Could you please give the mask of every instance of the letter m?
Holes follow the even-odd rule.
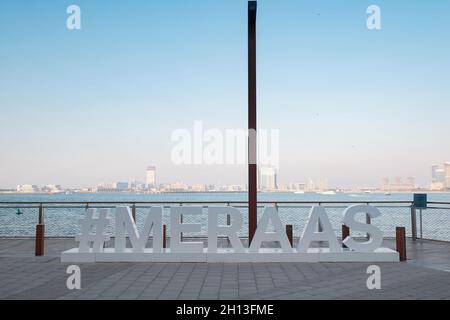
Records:
[[[140,235],[139,231],[133,218],[129,207],[117,207],[115,211],[115,252],[124,252],[126,248],[126,238],[129,236],[133,252],[142,252],[145,248],[151,231],[153,230],[153,248],[154,252],[161,252],[162,246],[162,207],[157,207],[151,208],[149,213],[147,216],[144,229]]]

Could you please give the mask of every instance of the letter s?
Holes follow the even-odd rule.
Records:
[[[344,239],[343,242],[347,247],[355,251],[360,252],[373,252],[381,246],[383,239],[382,232],[376,227],[372,225],[360,222],[355,219],[356,214],[361,213],[367,213],[372,219],[382,214],[377,208],[367,205],[354,205],[346,209],[344,213],[344,224],[350,228],[350,230],[354,230],[363,232],[369,234],[369,240],[361,242],[360,241],[356,241],[352,238],[350,236]]]

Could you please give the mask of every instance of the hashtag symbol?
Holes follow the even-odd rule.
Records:
[[[90,247],[92,242],[92,252],[102,252],[103,248],[105,242],[110,240],[110,237],[103,233],[107,225],[109,225],[110,221],[107,217],[108,209],[101,209],[97,218],[94,215],[96,211],[95,209],[88,209],[85,219],[80,220],[81,228],[81,234],[77,235],[75,240],[79,242],[79,252],[89,252]]]

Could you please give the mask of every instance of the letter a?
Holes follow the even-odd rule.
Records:
[[[381,30],[381,10],[379,6],[375,5],[370,5],[367,9],[366,13],[370,15],[367,20],[367,28],[370,30]]]
[[[307,223],[304,229],[300,240],[297,247],[298,252],[307,252],[310,246],[311,242],[324,241],[329,243],[330,252],[342,252],[338,242],[332,226],[325,210],[323,207],[314,206],[311,210]],[[319,224],[322,228],[322,231],[315,231]]]
[[[249,251],[252,252],[258,252],[263,242],[268,241],[275,241],[280,243],[281,248],[283,252],[292,252],[292,248],[290,243],[287,237],[286,233],[279,216],[277,209],[271,207],[267,207],[264,212],[259,222],[253,239],[250,246]],[[274,227],[274,231],[272,232],[267,231],[268,227],[270,221]]]
[[[368,289],[370,290],[377,289],[377,290],[381,289],[381,270],[379,266],[375,265],[372,265],[367,268],[367,274],[371,274],[368,278],[366,284]]]
[[[67,9],[66,13],[71,15],[67,18],[66,24],[67,28],[67,29],[72,30],[76,29],[79,30],[81,29],[81,11],[79,6],[75,5],[70,5]]]
[[[65,273],[70,274],[66,282],[66,287],[67,285],[68,290],[73,290],[75,289],[80,290],[81,288],[81,271],[79,266],[75,265],[69,265]]]

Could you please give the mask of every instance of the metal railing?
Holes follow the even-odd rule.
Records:
[[[109,201],[104,202],[0,202],[0,237],[35,237],[36,225],[45,225],[45,237],[72,237],[79,233],[78,220],[84,217],[86,209],[93,208],[114,208],[118,206],[130,206],[138,226],[143,224],[144,218],[148,209],[154,206],[163,206],[163,219],[165,224],[169,225],[169,208],[175,206],[199,206],[206,208],[213,206],[231,206],[239,209],[243,214],[244,224],[241,233],[242,238],[247,236],[247,202],[239,201],[158,201],[150,202],[138,201],[134,202],[124,201]],[[426,210],[415,209],[411,201],[285,201],[260,201],[258,205],[258,217],[266,206],[274,206],[278,209],[282,222],[286,225],[292,225],[294,237],[298,237],[302,230],[307,220],[312,205],[325,207],[333,227],[339,236],[342,223],[342,214],[346,207],[356,204],[365,204],[375,206],[382,212],[382,216],[367,222],[374,224],[382,230],[385,237],[395,237],[395,226],[402,226],[406,228],[407,237],[414,239],[427,239],[445,241],[450,241],[450,202],[430,202]],[[202,223],[202,233],[188,236],[206,236],[206,218],[201,216],[197,217],[187,216],[185,222]],[[114,222],[106,231],[113,234],[114,228]]]
[[[289,240],[293,245],[293,239],[299,237],[306,223],[312,206],[321,206],[325,208],[333,228],[337,236],[343,238],[350,233],[350,229],[342,224],[344,209],[351,205],[362,204],[376,206],[383,214],[375,219],[362,215],[361,220],[376,225],[383,233],[385,238],[396,238],[397,250],[400,254],[402,261],[406,260],[405,238],[409,236],[412,240],[423,239],[450,242],[450,202],[429,202],[426,210],[415,208],[413,202],[408,201],[262,201],[258,205],[257,211],[258,217],[263,213],[265,207],[270,206],[277,208],[280,218],[285,226]],[[152,207],[158,206],[163,208],[163,243],[165,248],[166,239],[170,239],[170,228],[166,228],[170,223],[170,208],[176,206],[200,206],[204,208],[219,206],[231,206],[240,210],[243,214],[243,228],[240,234],[241,238],[248,238],[248,203],[241,201],[204,201],[200,202],[184,201],[130,202],[122,201],[107,202],[0,202],[0,237],[4,238],[21,237],[35,237],[35,252],[37,256],[44,255],[44,239],[54,237],[73,237],[79,233],[79,220],[84,217],[87,209],[114,208],[118,206],[129,206],[138,227],[143,226],[147,211]],[[187,237],[206,237],[206,229],[207,221],[206,216],[195,216],[187,215],[182,217],[184,223],[197,223],[202,226],[200,234],[182,234]],[[115,226],[112,218],[112,224],[108,226],[106,232],[113,236]],[[230,224],[229,216],[218,218],[220,224]],[[352,236],[368,236],[352,230]]]
[[[0,237],[31,237],[35,236],[36,225],[45,225],[45,237],[72,237],[78,234],[78,222],[89,208],[114,208],[118,206],[130,206],[139,228],[142,223],[148,209],[154,206],[160,206],[164,208],[163,222],[169,226],[169,208],[176,206],[199,206],[206,208],[213,206],[231,206],[237,208],[243,213],[244,225],[241,236],[245,237],[247,233],[247,202],[239,201],[158,201],[154,202],[140,201],[131,202],[125,201],[95,202],[0,202]],[[265,206],[274,206],[278,209],[280,217],[284,224],[293,226],[293,235],[298,237],[306,222],[312,205],[325,207],[333,227],[336,231],[341,230],[343,210],[349,206],[356,204],[365,204],[377,207],[381,211],[382,216],[367,222],[372,223],[380,228],[386,237],[395,237],[395,226],[404,226],[407,231],[407,237],[414,239],[418,238],[445,241],[450,241],[450,202],[430,202],[426,210],[415,209],[411,201],[287,201],[260,201],[258,205],[258,215],[261,215]],[[199,236],[206,236],[206,230],[205,217],[186,217],[186,222],[203,223],[204,227]],[[114,228],[113,224],[109,227],[108,232],[112,233]]]

